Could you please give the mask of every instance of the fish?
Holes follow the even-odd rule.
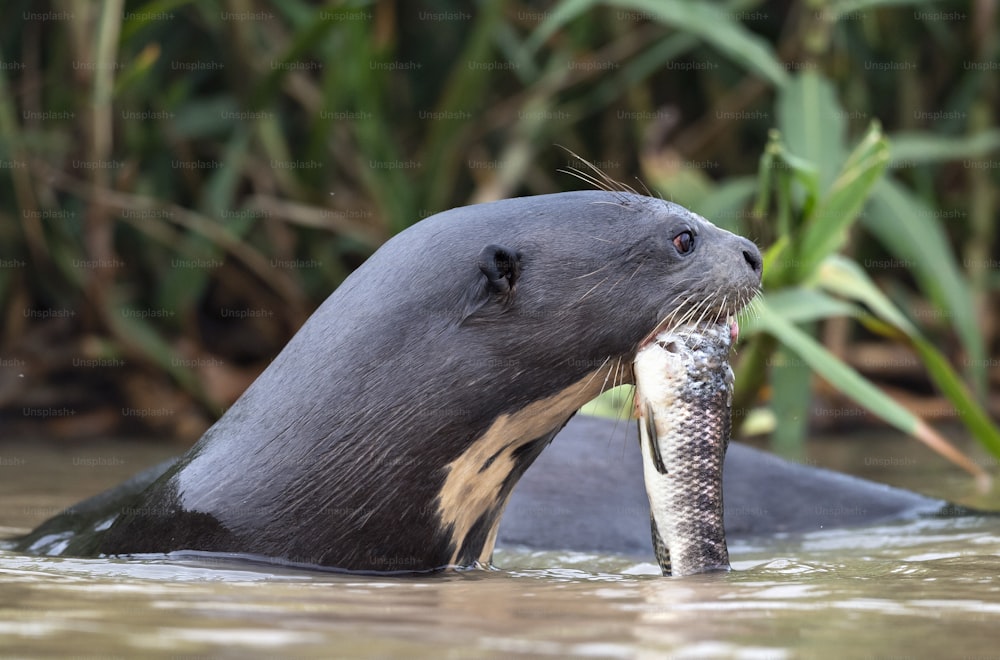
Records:
[[[661,332],[639,349],[633,362],[636,387],[635,400],[643,462],[644,482],[650,505],[651,533],[655,555],[663,575],[683,576],[706,572],[731,570],[723,521],[723,464],[730,437],[734,375],[729,360],[730,350],[738,334],[738,327],[733,320],[717,323],[679,325]]]

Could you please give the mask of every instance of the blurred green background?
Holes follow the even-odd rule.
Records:
[[[942,439],[930,426],[957,422],[1000,456],[996,425],[1000,376],[996,304],[1000,284],[997,227],[1000,170],[998,2],[754,1],[377,2],[118,1],[48,3],[7,1],[0,38],[0,423],[11,436],[44,422],[52,435],[150,434],[195,439],[269,362],[319,302],[388,237],[424,217],[461,204],[590,187],[568,171],[587,168],[573,152],[618,181],[680,203],[756,241],[766,252],[765,297],[747,318],[738,357],[737,421],[751,420],[782,451],[793,455],[812,426],[870,424],[876,416],[932,444]]]

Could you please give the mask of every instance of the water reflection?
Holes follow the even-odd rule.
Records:
[[[986,517],[954,520],[930,520],[851,531],[838,530],[733,547],[734,572],[677,579],[661,578],[655,565],[612,556],[504,551],[495,560],[506,569],[421,578],[363,578],[199,560],[94,560],[28,557],[0,552],[0,639],[11,654],[78,653],[133,655],[156,651],[182,655],[248,651],[286,655],[371,657],[379,655],[493,657],[502,655],[628,657],[669,653],[677,657],[734,656],[782,658],[826,654],[834,647],[847,656],[873,650],[953,656],[958,648],[969,654],[993,653],[995,623],[1000,615],[1000,524]]]

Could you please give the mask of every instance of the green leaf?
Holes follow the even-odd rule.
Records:
[[[845,114],[841,111],[833,85],[815,70],[807,70],[793,77],[780,93],[777,102],[777,125],[788,151],[815,165],[822,188],[827,190],[835,178],[843,160],[846,129]]]
[[[152,69],[160,55],[160,49],[158,44],[153,43],[148,45],[124,67],[115,80],[113,93],[116,98],[120,97],[123,91],[127,89],[133,84],[139,82],[151,73]]]
[[[811,387],[812,373],[806,363],[790,354],[788,350],[781,348],[770,359],[770,377],[772,392],[770,407],[776,418],[782,420],[772,431],[770,441],[771,449],[776,453],[787,458],[797,460],[804,457],[804,442],[807,436],[812,391]]]
[[[859,374],[855,370],[832,354],[821,344],[786,318],[763,299],[758,304],[760,328],[772,334],[785,346],[794,352],[816,372],[837,389],[890,424],[907,433],[915,433],[919,419]]]
[[[792,255],[792,245],[789,233],[781,233],[770,246],[763,251],[763,270],[762,287],[764,291],[771,292],[777,291],[788,285],[791,279],[790,275],[798,266],[798,262]]]
[[[801,187],[805,197],[802,201],[803,214],[814,207],[820,195],[820,185],[818,171],[814,164],[789,152],[783,143],[781,133],[773,128],[769,133],[769,140],[760,160],[758,179],[758,194],[753,210],[755,216],[764,216],[769,205],[772,186],[775,190],[777,211],[776,224],[777,233],[782,236],[789,236],[793,231],[791,218],[792,194],[792,181],[797,182]]]
[[[246,154],[249,148],[250,136],[244,121],[234,129],[234,133],[225,146],[219,167],[208,170],[203,186],[198,206],[200,211],[211,217],[218,217],[223,211],[232,209],[235,205],[236,192],[241,182],[240,175],[246,163]],[[232,227],[230,222],[224,222],[225,225]]]
[[[970,286],[961,272],[950,247],[950,242],[934,212],[922,202],[895,182],[883,179],[876,187],[861,223],[874,234],[893,255],[907,264],[923,289],[939,309],[946,312],[961,340],[969,361],[969,373],[976,392],[985,392],[986,375],[985,344],[976,320]]]
[[[986,156],[1000,149],[1000,130],[994,129],[967,136],[947,136],[921,132],[898,133],[891,136],[891,152],[892,160],[889,167],[895,168],[927,163],[971,159]]]
[[[980,443],[995,455],[1000,457],[1000,431],[996,428],[954,371],[947,360],[895,306],[856,263],[844,257],[834,255],[823,264],[820,280],[821,286],[838,294],[863,303],[880,319],[893,327],[896,340],[900,337],[918,353],[932,380],[953,405],[966,425]]]
[[[877,123],[873,122],[868,132],[851,154],[839,175],[804,227],[799,255],[803,276],[815,271],[827,256],[839,249],[876,182],[882,177],[889,159],[888,145]]]
[[[771,308],[765,300],[758,300],[757,305],[761,329],[777,338],[787,348],[795,353],[811,368],[832,386],[864,408],[896,428],[917,438],[979,478],[981,484],[989,479],[984,471],[957,450],[919,418],[863,377],[858,372],[831,353],[815,339]]]
[[[959,417],[980,443],[995,456],[1000,458],[1000,431],[963,383],[944,356],[929,342],[920,336],[911,337],[913,347],[918,353],[935,384],[954,406]]]
[[[896,327],[909,336],[915,336],[919,333],[917,329],[882,292],[856,262],[842,255],[835,254],[828,257],[819,269],[818,283],[822,288],[849,299],[864,303],[875,315]]]
[[[766,292],[761,296],[766,302],[767,308],[792,323],[802,323],[840,316],[853,316],[857,310],[855,306],[835,298],[817,289],[798,287],[791,287],[772,292]],[[751,316],[744,321],[740,320],[741,332],[753,332],[761,329],[761,322]]]
[[[717,5],[689,0],[673,0],[667,3],[660,0],[611,0],[607,2],[598,2],[594,0],[568,0],[557,5],[555,9],[530,37],[526,44],[529,51],[533,52],[558,29],[577,16],[593,9],[599,4],[606,4],[623,9],[639,12],[664,24],[697,36],[730,58],[734,63],[758,74],[779,88],[785,85],[788,79],[788,74],[767,41],[747,29],[737,20]]]
[[[811,161],[795,155],[779,142],[778,146],[775,152],[776,157],[774,167],[780,172],[790,173],[793,180],[801,185],[805,193],[805,198],[802,204],[804,214],[814,206],[820,195],[820,188],[821,184],[819,168]]]
[[[769,207],[773,178],[773,164],[780,145],[780,134],[773,128],[769,133],[768,143],[763,151],[759,160],[757,180],[757,194],[752,213],[758,217],[764,216]]]

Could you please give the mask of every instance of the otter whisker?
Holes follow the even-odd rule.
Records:
[[[612,265],[608,263],[599,268],[583,275],[576,276],[570,279],[576,280],[583,279],[589,277],[602,271]]]
[[[609,292],[614,290],[625,278],[624,274],[623,276],[618,278],[613,285],[611,285],[608,289]]]
[[[604,367],[612,358],[609,354],[604,360],[598,368],[592,372],[590,376],[584,385],[585,390],[592,383],[595,377],[601,372]],[[607,377],[605,377],[605,384],[607,381]]]
[[[641,185],[646,194],[646,196],[659,198],[662,199],[662,195],[655,194],[651,191],[643,180],[638,177],[634,177]]]
[[[589,184],[598,189],[607,192],[621,192],[616,190],[608,188],[605,182],[600,179],[578,169],[574,167],[569,167],[566,169],[559,169],[558,172],[567,174],[575,177],[584,182]]]
[[[588,290],[578,299],[578,303],[583,301],[586,297],[592,293],[605,282],[610,279],[610,275],[609,275]]]
[[[648,257],[644,257],[644,258],[640,260],[636,267],[633,271],[631,276],[629,276],[628,280],[630,283],[639,272],[644,264],[648,261]]]
[[[635,189],[621,181],[616,180],[589,161],[585,159],[567,147],[561,147],[574,158],[591,170],[593,174],[584,171],[576,167],[572,166],[557,171],[571,175],[595,187],[596,189],[611,193],[630,193],[634,195],[640,195]],[[619,198],[621,202],[625,203],[628,199],[623,196]]]
[[[586,166],[596,174],[596,178],[600,180],[604,186],[602,189],[609,192],[630,192],[634,194],[638,194],[635,189],[620,181],[616,180],[592,163],[571,150],[567,149],[570,154]],[[579,171],[576,167],[571,169]]]

